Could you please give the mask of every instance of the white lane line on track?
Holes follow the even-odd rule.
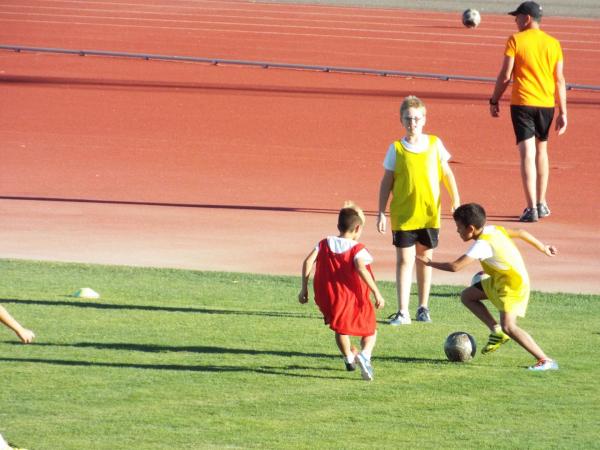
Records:
[[[202,20],[156,19],[141,18],[137,17],[133,18],[113,16],[93,16],[78,14],[20,13],[4,12],[0,11],[0,15],[59,18],[119,21],[148,22],[163,23],[209,25],[241,27],[251,27],[308,30],[322,30],[330,32],[371,33],[382,35],[400,35],[433,36],[443,37],[448,36],[477,40],[479,45],[488,46],[504,45],[507,36],[501,36],[474,34],[459,36],[454,34],[431,32],[400,30],[340,27],[330,27],[299,25],[288,25],[255,23]],[[582,44],[597,45],[598,41],[586,41],[566,39],[561,39],[562,44]],[[174,27],[156,27],[156,28],[180,30],[204,29],[206,28]],[[481,39],[497,40],[499,44],[480,43]],[[41,20],[38,22],[55,23],[75,23],[69,20],[64,22]],[[27,19],[5,19],[11,21],[32,22]],[[314,36],[332,37],[336,35],[326,34],[314,34]],[[309,35],[305,33],[281,33],[287,35],[296,34],[300,36]],[[456,43],[453,41],[433,41],[437,43]],[[416,39],[415,42],[431,42],[429,41]],[[131,25],[141,27],[143,25]],[[344,37],[342,34],[336,37]]]
[[[204,27],[200,28],[186,27],[175,27],[143,25],[104,23],[62,21],[58,21],[19,19],[4,19],[0,18],[0,22],[33,23],[55,24],[85,26],[94,26],[124,28],[153,29],[206,32],[206,31],[227,33],[298,37],[321,38],[374,41],[393,42],[423,43],[427,44],[482,47],[504,47],[504,43],[498,44],[490,44],[478,42],[474,43],[453,41],[428,40],[365,36],[345,35],[338,35],[307,33],[289,33],[278,31],[252,31],[236,29],[228,29]],[[566,47],[562,50],[586,52],[600,53],[600,49],[591,49],[569,48]]]
[[[357,24],[356,17],[349,17],[345,20],[316,19],[284,17],[251,16],[247,15],[238,16],[216,13],[216,9],[214,15],[202,10],[202,13],[168,13],[169,16],[193,17],[214,16],[230,19],[287,22],[300,22],[307,21],[312,23]],[[99,9],[87,8],[83,10],[79,8],[51,7],[40,7],[0,4],[0,8],[7,7],[20,9],[24,8],[40,10],[88,12],[130,14],[140,16],[129,18],[117,17],[118,20],[154,20],[140,17],[144,15],[152,15],[157,16],[166,14],[163,12],[131,10]],[[572,32],[564,31],[557,31],[560,35],[561,42],[600,45],[600,39],[591,41],[585,40],[567,39],[562,36],[570,35],[574,37],[581,36],[592,38],[596,36],[600,37],[600,33],[592,33],[582,30]],[[504,33],[500,35],[482,34],[479,29],[476,35],[472,33],[464,36],[480,38],[501,39],[505,40],[514,30],[504,27],[504,29],[494,29],[489,31]],[[88,16],[34,12],[30,13],[22,12],[0,11],[0,13],[26,15],[45,15],[51,17],[70,17],[87,18]],[[359,21],[357,25],[366,26],[378,26],[389,27],[394,25],[389,17],[381,17],[383,22]],[[451,36],[455,33],[445,33],[419,32],[413,31],[412,33],[420,35],[434,35]],[[160,19],[161,21],[198,23],[204,23],[199,20],[190,20]],[[326,29],[343,29],[361,31],[366,29],[334,27],[322,27]],[[456,19],[435,19],[439,21],[456,24]],[[227,22],[210,21],[207,23],[227,24]],[[298,27],[312,28],[310,25],[294,25]],[[456,30],[462,31],[462,27],[456,26]],[[383,30],[368,30],[379,33]],[[89,19],[99,17],[90,15]],[[600,27],[594,27],[594,31],[600,29]],[[274,26],[267,23],[265,26]],[[416,24],[412,23],[413,29]],[[245,10],[234,10],[237,12]],[[286,25],[278,25],[284,27]]]
[[[185,24],[209,25],[241,27],[251,27],[285,29],[312,30],[322,30],[330,32],[338,31],[356,33],[354,32],[374,33],[382,35],[401,35],[434,36],[445,37],[450,36],[476,40],[487,39],[497,40],[503,45],[507,37],[505,35],[497,36],[493,35],[471,34],[461,36],[444,33],[417,31],[377,29],[346,27],[331,27],[300,25],[290,25],[237,22],[198,20],[165,19],[143,18],[128,18],[116,16],[95,16],[76,14],[27,13],[0,12],[1,15],[57,18],[120,21],[149,22],[162,23]],[[571,44],[583,44],[598,45],[597,41],[589,41],[562,39],[561,42]],[[173,27],[173,29],[190,29],[182,27]],[[478,45],[496,45],[482,43]],[[422,40],[417,40],[420,42],[427,42]]]
[[[46,0],[47,4],[52,2],[62,4],[66,3],[87,6],[93,4],[105,6],[126,7],[138,7],[160,9],[190,10],[203,12],[207,10],[206,6],[200,6],[200,4],[218,5],[227,4],[239,5],[243,7],[233,8],[212,7],[208,9],[215,11],[252,12],[257,11],[270,14],[291,15],[328,16],[355,19],[359,18],[374,19],[380,19],[387,23],[391,20],[414,20],[416,14],[428,22],[436,21],[457,24],[457,13],[420,10],[411,10],[376,8],[345,7],[321,5],[308,5],[274,4],[239,2],[211,1],[204,0],[197,2],[199,6],[176,5],[172,2],[162,5],[135,3],[69,0]],[[576,26],[577,30],[589,29],[598,32],[599,26],[595,24],[586,26],[583,21],[595,21],[595,19],[567,19],[572,22],[577,20],[576,24],[562,24],[548,23],[548,20],[561,20],[559,18],[546,19],[547,27],[561,27],[572,29]],[[485,22],[507,26],[507,24],[512,25],[512,21],[507,22],[506,20],[490,21]],[[325,12],[305,11],[306,9],[329,9],[336,12]],[[21,2],[12,5],[0,4],[0,6],[24,7]],[[384,15],[364,14],[365,11],[373,11],[373,13],[385,13]],[[497,13],[491,17],[497,18],[504,17]],[[576,35],[583,33],[571,32]],[[77,8],[79,12],[83,8]],[[25,5],[25,7],[34,7]]]

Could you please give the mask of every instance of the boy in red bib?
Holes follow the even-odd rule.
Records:
[[[302,287],[298,297],[300,303],[308,303],[308,283],[313,266],[316,262],[314,278],[314,287],[315,301],[324,317],[324,321],[335,333],[336,343],[344,358],[347,370],[354,370],[358,362],[363,379],[369,381],[373,380],[373,369],[370,362],[371,356],[376,340],[376,320],[374,308],[370,298],[370,291],[375,295],[375,306],[379,309],[384,307],[385,302],[375,283],[370,266],[373,259],[363,244],[358,242],[363,230],[365,219],[363,211],[351,202],[347,202],[339,212],[338,223],[339,236],[330,236],[322,240],[311,252],[304,261],[302,272]],[[359,352],[351,345],[350,336],[361,336],[361,351]]]

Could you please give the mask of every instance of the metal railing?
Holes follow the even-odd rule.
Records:
[[[80,50],[56,48],[33,47],[12,45],[0,45],[0,49],[21,52],[51,53],[84,56],[98,56],[128,58],[150,60],[204,63],[215,65],[230,65],[299,70],[340,73],[362,74],[384,76],[389,76],[431,79],[447,81],[453,80],[495,83],[496,78],[459,75],[376,69],[318,65],[311,65],[271,62],[200,57],[121,52],[94,50]],[[581,90],[600,91],[600,86],[568,83],[567,90]]]

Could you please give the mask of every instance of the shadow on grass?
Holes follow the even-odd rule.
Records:
[[[177,346],[146,344],[122,343],[105,343],[83,342],[63,344],[59,343],[38,343],[33,344],[37,346],[66,347],[77,348],[89,348],[103,350],[136,351],[153,353],[172,352],[183,352],[207,354],[226,354],[249,355],[253,356],[260,355],[266,355],[288,357],[332,358],[337,358],[337,355],[318,353],[309,353],[290,351],[266,350],[231,348],[211,346]],[[23,345],[14,341],[10,344],[19,345]]]
[[[162,353],[172,352],[176,353],[185,352],[189,353],[212,354],[247,355],[254,356],[260,355],[290,357],[339,359],[342,357],[338,354],[316,353],[309,353],[292,351],[276,350],[262,350],[238,348],[217,347],[202,345],[189,345],[179,346],[147,344],[138,344],[115,342],[75,342],[71,344],[62,344],[50,342],[36,342],[31,346],[42,347],[59,347],[82,348],[91,348],[99,350],[115,350],[133,352]],[[381,361],[403,363],[445,364],[449,362],[444,359],[406,357],[400,356],[375,356],[376,360]],[[18,346],[23,344],[13,341],[4,343]]]
[[[60,306],[80,308],[127,310],[193,313],[230,315],[261,316],[297,318],[308,318],[315,319],[319,316],[315,314],[299,313],[283,311],[263,311],[241,310],[233,310],[202,308],[191,307],[157,306],[145,305],[115,304],[96,302],[92,302],[80,299],[73,298],[73,301],[49,300],[35,300],[27,299],[23,300],[17,299],[0,299],[0,303],[8,303],[47,306]]]
[[[151,353],[184,352],[204,354],[224,354],[247,355],[253,356],[262,355],[285,357],[295,357],[312,358],[341,359],[339,354],[310,353],[293,351],[273,350],[264,350],[220,347],[210,346],[176,346],[145,344],[123,343],[106,343],[86,342],[70,343],[66,344],[58,343],[44,343],[36,342],[33,346],[40,347],[44,346],[53,347],[84,348],[90,348],[100,350],[134,351]],[[393,356],[375,356],[373,359],[384,362],[408,363],[445,364],[449,362],[445,359],[423,358]],[[4,343],[21,346],[23,344],[13,341]]]
[[[44,364],[60,366],[75,367],[95,367],[150,370],[160,370],[181,372],[224,373],[252,372],[267,375],[281,375],[290,377],[303,378],[333,379],[348,380],[348,378],[336,376],[335,377],[310,374],[302,374],[289,372],[292,370],[333,371],[338,372],[338,370],[329,368],[322,368],[294,365],[278,367],[270,366],[253,367],[233,366],[197,365],[169,364],[116,363],[111,362],[85,361],[57,359],[29,358],[10,358],[2,357],[0,361],[7,362]]]

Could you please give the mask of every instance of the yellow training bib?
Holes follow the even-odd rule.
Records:
[[[430,135],[428,148],[424,151],[418,153],[412,152],[405,148],[401,141],[395,141],[396,159],[392,192],[393,197],[390,206],[390,217],[393,230],[413,230],[427,228],[440,228],[441,221],[440,216],[441,211],[440,184],[442,177],[442,166],[437,144],[438,137]]]

